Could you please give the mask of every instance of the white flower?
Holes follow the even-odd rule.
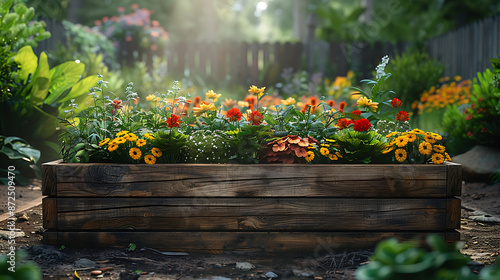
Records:
[[[376,67],[376,80],[379,80],[381,77],[386,75],[386,74],[384,70],[389,61],[389,57],[387,55],[382,58],[382,62]]]

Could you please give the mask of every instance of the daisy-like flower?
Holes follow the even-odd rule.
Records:
[[[420,154],[425,155],[430,155],[432,151],[432,145],[428,142],[424,141],[419,145],[418,149],[420,153]]]
[[[376,112],[378,108],[378,104],[380,103],[374,102],[366,97],[362,96],[356,102],[358,107],[363,108],[368,108],[374,112]]]
[[[432,162],[435,164],[441,164],[443,163],[445,158],[444,158],[443,154],[438,153],[434,153],[432,156]]]
[[[334,161],[338,160],[338,156],[335,154],[329,154],[328,157],[330,160]]]
[[[290,97],[285,100],[281,100],[282,105],[288,106],[289,105],[293,105],[297,102],[296,101],[293,97]]]
[[[441,145],[434,145],[433,147],[433,151],[437,153],[441,153],[441,154],[445,152],[445,147]]]
[[[144,137],[149,139],[153,139],[152,140],[156,138],[152,135],[154,134],[149,133],[145,133],[147,134],[144,134]]]
[[[146,99],[148,101],[155,101],[157,102],[161,100],[160,97],[155,96],[154,94],[151,94],[147,96]]]
[[[444,153],[445,159],[445,160],[451,162],[452,161],[451,158],[447,152]]]
[[[180,127],[181,120],[180,122],[179,118],[180,117],[172,113],[170,117],[166,119],[167,126],[170,128],[176,127]]]
[[[399,121],[407,121],[409,120],[409,116],[407,112],[405,111],[399,111],[401,112],[397,113],[396,120]]]
[[[151,152],[153,156],[154,156],[158,158],[162,156],[162,151],[158,148],[154,147],[156,148],[152,148]]]
[[[401,106],[402,106],[402,104],[401,100],[397,98],[393,98],[392,102],[391,100],[391,105],[393,108],[397,108]]]
[[[406,136],[408,140],[408,142],[414,142],[417,138],[416,134],[412,133],[407,134]]]
[[[406,160],[407,156],[407,153],[405,149],[396,149],[395,154],[396,159],[398,162],[402,162]]]
[[[236,108],[231,108],[226,114],[226,116],[230,122],[234,122],[239,121],[241,120],[242,116],[240,109]]]
[[[141,139],[137,141],[136,144],[138,147],[142,147],[142,146],[146,145],[147,141],[143,139]]]
[[[249,88],[248,92],[251,94],[259,96],[258,97],[258,98],[262,97],[262,96],[264,93],[264,91],[266,87],[259,88],[254,85],[253,85]]]
[[[140,159],[142,153],[141,153],[140,149],[134,147],[130,149],[129,152],[130,157],[134,160],[136,160]]]
[[[434,138],[435,139],[438,141],[442,140],[442,136],[436,133],[430,132],[430,133]]]
[[[307,154],[306,158],[305,156],[306,161],[310,162],[311,161],[314,159],[314,152],[312,151],[308,151]]]
[[[122,144],[126,142],[127,141],[125,137],[119,137],[117,138],[116,138],[112,141],[117,144]]]
[[[417,128],[413,129],[411,132],[418,134],[425,135],[425,132]]]
[[[343,156],[339,153],[341,152],[336,152],[335,155],[339,158],[343,158]]]
[[[387,138],[393,137],[393,136],[397,135],[398,132],[394,132],[396,131],[392,132],[385,136]]]
[[[156,162],[156,157],[152,155],[146,155],[144,158],[145,163],[148,164],[155,164]]]
[[[129,134],[129,131],[125,131],[123,130],[119,132],[115,135],[118,136],[126,135],[128,132]]]
[[[217,110],[214,104],[203,101],[200,105],[199,107],[195,107],[194,106],[193,111],[196,116],[198,116],[208,111],[215,111]]]
[[[113,152],[111,151],[115,151],[118,147],[119,145],[115,143],[112,143],[108,145],[108,151]]]
[[[259,112],[260,111],[252,111],[248,116],[247,120],[253,124],[251,125],[260,125],[262,121],[263,117]]]
[[[330,153],[330,152],[327,148],[323,147],[320,149],[320,153],[324,156],[328,156]]]
[[[401,148],[402,147],[406,146],[408,142],[408,138],[405,136],[400,136],[395,139],[395,141],[397,146]]]
[[[221,97],[221,94],[218,94],[213,91],[214,90],[210,90],[206,93],[206,97],[210,99],[213,99],[214,102],[216,102],[219,100],[217,99]]]
[[[424,137],[424,140],[432,144],[436,143],[436,140],[432,134],[427,133]]]
[[[394,147],[393,145],[388,145],[384,151],[381,153],[386,154],[392,151]]]
[[[128,136],[127,140],[131,142],[135,141],[139,138],[133,133],[129,133],[127,134]]]
[[[110,138],[105,138],[105,139],[99,142],[99,146],[102,146],[106,144],[110,141]]]

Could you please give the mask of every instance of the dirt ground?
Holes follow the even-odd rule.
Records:
[[[39,205],[17,213],[18,218],[16,226],[25,234],[16,239],[16,248],[23,248],[40,267],[45,279],[74,279],[75,270],[82,279],[208,279],[214,280],[275,278],[285,279],[354,279],[354,271],[359,265],[368,260],[371,250],[351,252],[335,252],[331,254],[319,256],[307,255],[281,255],[258,253],[221,252],[200,254],[190,254],[186,256],[167,256],[148,248],[138,248],[132,252],[126,249],[109,249],[103,250],[71,248],[69,243],[64,248],[42,245],[42,209]],[[474,263],[470,264],[476,271],[494,262],[500,251],[500,188],[500,184],[492,185],[484,183],[466,183],[463,188],[462,203],[461,238],[465,245],[462,253],[469,256]],[[19,202],[24,199],[27,205],[38,198],[33,192],[39,191],[36,185],[29,187],[18,187]],[[242,271],[236,268],[237,263],[247,262],[255,266],[250,271]],[[5,254],[8,248],[6,240],[1,240],[0,253]],[[98,276],[92,276],[93,269],[105,271]],[[0,230],[6,230],[6,220],[0,222]]]

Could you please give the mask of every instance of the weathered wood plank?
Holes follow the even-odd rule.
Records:
[[[446,230],[446,199],[324,199],[282,198],[278,199],[238,198],[197,198],[191,199],[183,198],[122,198],[118,199],[106,198],[97,199],[93,198],[87,199],[59,198],[58,203],[58,229],[63,230],[157,230],[173,231],[190,230],[212,231],[216,230],[286,231],[309,231],[396,230]]]
[[[452,198],[453,199],[447,199],[446,202],[446,229],[451,230],[460,228],[461,210],[461,200]]]
[[[58,217],[57,202],[57,198],[49,198],[45,197],[47,198],[43,198],[42,202],[43,220],[43,227],[46,229],[57,229],[58,227]]]
[[[47,196],[56,196],[57,194],[57,175],[56,166],[58,166],[58,164],[62,163],[62,160],[57,160],[59,161],[55,161],[42,164],[42,195]]]
[[[394,236],[402,241],[416,240],[423,240],[429,233],[437,234],[443,237],[454,236],[444,232],[319,232],[294,232],[290,233],[276,232],[58,232],[57,244],[67,244],[71,242],[72,246],[76,246],[84,248],[91,247],[95,248],[126,247],[131,243],[137,244],[138,248],[145,247],[168,251],[183,251],[192,252],[196,251],[217,250],[225,251],[258,249],[264,252],[278,253],[283,252],[291,252],[312,253],[316,255],[321,255],[348,249],[363,249],[372,248],[380,241]]]
[[[462,166],[459,164],[454,163],[450,162],[446,162],[447,170],[447,196],[461,196],[462,180]]]

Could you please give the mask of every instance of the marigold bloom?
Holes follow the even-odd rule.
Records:
[[[305,156],[306,161],[310,162],[311,161],[314,159],[314,155],[315,156],[313,151],[308,151],[306,157]]]
[[[395,139],[395,141],[397,146],[401,148],[402,147],[406,146],[408,142],[408,138],[405,136],[400,136]]]
[[[443,163],[445,158],[444,157],[442,154],[438,153],[434,153],[431,158],[434,164],[441,164]]]
[[[107,138],[103,139],[103,140],[99,142],[99,146],[102,146],[106,144],[110,141],[110,138]]]
[[[264,93],[264,91],[266,87],[259,88],[254,85],[253,85],[249,88],[248,92],[251,94],[258,96],[259,99]]]
[[[330,153],[330,152],[327,148],[323,147],[320,149],[320,153],[324,156],[328,156]]]
[[[389,138],[393,136],[397,135],[398,132],[394,132],[396,131],[392,132],[385,136],[387,138]]]
[[[247,119],[248,121],[252,123],[252,125],[260,125],[262,121],[263,117],[258,111],[252,111],[249,115]]]
[[[242,116],[240,109],[236,108],[232,108],[227,112],[226,116],[230,122],[234,122],[239,121],[241,120]]]
[[[156,162],[156,157],[152,155],[146,155],[144,158],[145,163],[148,164],[155,164]]]
[[[143,139],[141,139],[137,141],[136,144],[138,147],[142,147],[142,146],[146,145],[147,141]]]
[[[436,143],[436,139],[435,138],[432,134],[428,133],[424,136],[424,140],[432,144]]]
[[[378,108],[378,104],[380,103],[374,102],[370,99],[369,99],[364,96],[362,96],[356,102],[358,107],[363,108],[368,108],[374,112],[376,112]]]
[[[420,153],[420,154],[425,155],[430,155],[432,151],[432,145],[428,142],[424,141],[419,145],[418,149]]]
[[[125,135],[130,132],[128,131],[121,131],[117,133],[116,136],[120,136]]]
[[[336,125],[340,131],[341,130],[347,128],[350,124],[354,123],[354,121],[350,119],[342,118],[338,120]]]
[[[408,140],[408,142],[414,142],[417,138],[416,134],[412,133],[410,133],[406,136]]]
[[[389,153],[390,152],[394,149],[394,146],[392,145],[388,145],[382,153],[385,154]]]
[[[445,157],[445,160],[451,162],[452,161],[451,158],[447,152],[444,153]]]
[[[170,128],[176,127],[180,127],[181,120],[180,122],[179,118],[180,117],[172,113],[170,117],[166,119],[167,126]]]
[[[126,142],[127,140],[127,138],[123,137],[120,137],[116,138],[112,141],[117,144],[122,144]],[[129,135],[127,134],[123,136]]]
[[[115,143],[111,143],[110,145],[109,143],[108,150],[109,151],[111,152],[114,151],[118,148],[119,145]]]
[[[347,105],[347,103],[343,101],[341,103],[340,101],[339,107],[339,111],[343,112],[344,109]]]
[[[401,100],[397,98],[393,98],[391,102],[391,106],[394,108],[398,108],[398,107],[402,106],[402,104]]]
[[[158,148],[154,147],[156,148],[152,148],[151,152],[156,158],[157,156],[157,158],[162,156],[162,151]]]
[[[362,118],[364,119],[360,119],[354,122],[354,130],[358,131],[359,132],[367,131],[371,126],[371,124],[368,119]]]
[[[131,142],[135,141],[139,138],[133,133],[129,133],[123,137],[127,136],[127,138],[126,139]]]
[[[150,139],[154,139],[156,138],[152,135],[154,134],[149,133],[145,133],[144,136],[146,138]]]
[[[338,160],[338,156],[335,154],[328,154],[328,158],[333,161],[334,161]]]
[[[290,105],[294,105],[296,102],[296,100],[294,98],[290,97],[285,100],[281,100],[281,103],[286,106]]]
[[[433,151],[437,153],[441,153],[441,154],[445,152],[445,147],[441,145],[434,145],[433,147]]]
[[[213,99],[214,102],[216,102],[219,100],[217,99],[221,97],[221,94],[218,94],[213,91],[214,90],[210,90],[206,93],[206,97],[210,99]]]
[[[409,120],[409,116],[407,112],[405,111],[401,111],[397,114],[396,119],[398,121],[407,121]]]
[[[417,128],[413,129],[411,132],[418,134],[425,135],[425,132]]]
[[[133,160],[137,160],[140,159],[142,153],[141,153],[140,149],[134,147],[129,150],[129,155]]]
[[[351,112],[352,114],[360,116],[362,112],[359,110],[355,110]]]
[[[397,149],[395,152],[395,157],[398,162],[402,162],[406,160],[407,156],[407,153],[405,149]]]

